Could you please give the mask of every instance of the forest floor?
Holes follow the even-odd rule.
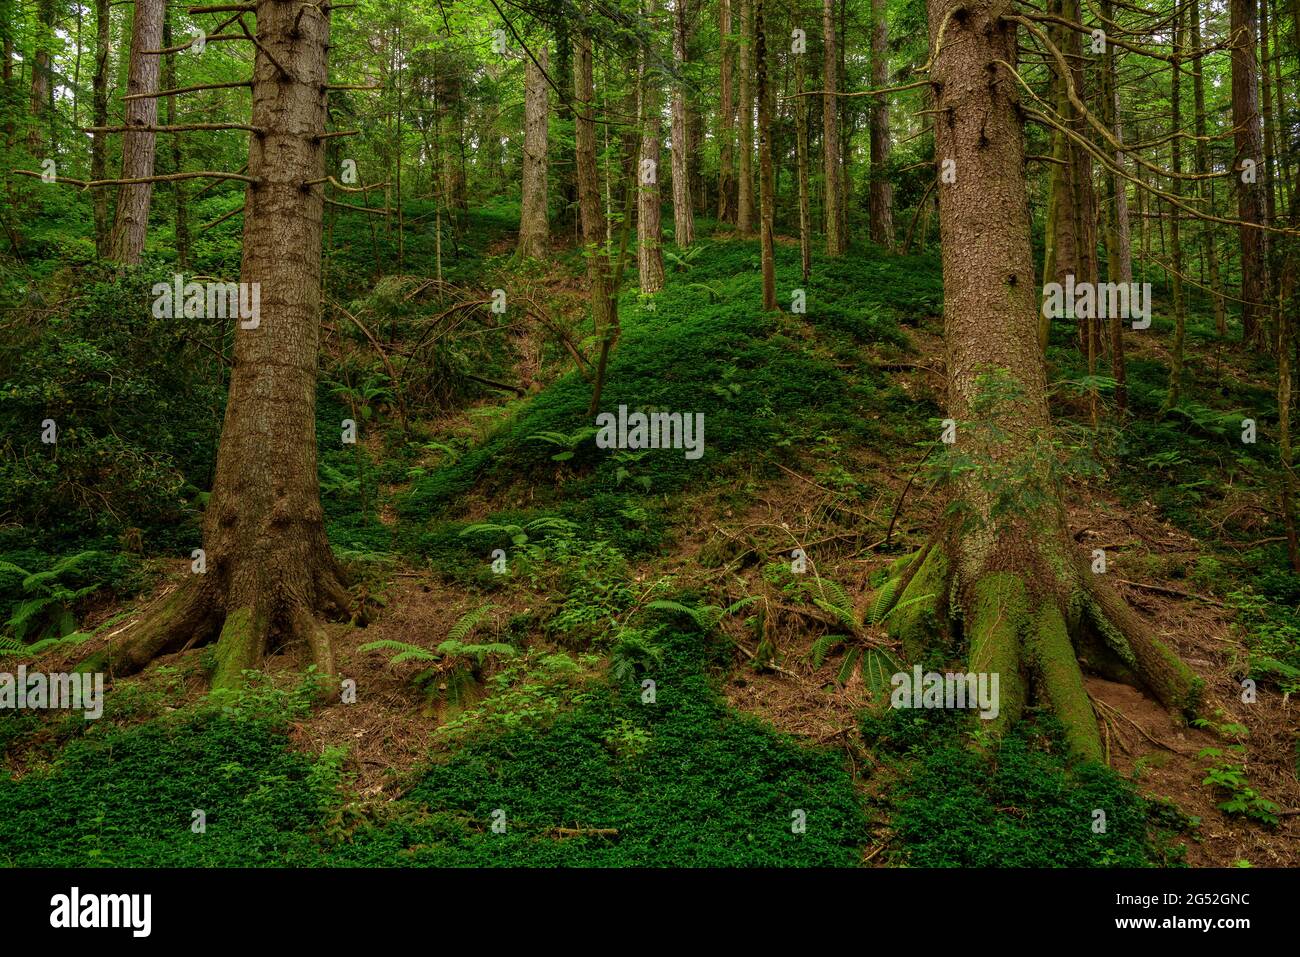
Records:
[[[113,681],[103,729],[39,720],[0,730],[0,858],[19,863],[377,864],[727,864],[1295,866],[1300,863],[1300,719],[1284,671],[1300,644],[1277,573],[1270,490],[1230,442],[1232,418],[1268,392],[1262,371],[1198,322],[1189,338],[1189,368],[1206,387],[1180,418],[1149,424],[1162,392],[1161,335],[1130,335],[1131,427],[1088,431],[1082,372],[1069,330],[1056,333],[1050,354],[1057,421],[1101,462],[1068,482],[1069,522],[1081,549],[1104,548],[1118,590],[1207,684],[1202,726],[1188,726],[1136,688],[1087,675],[1106,748],[1106,768],[1072,766],[1050,719],[1033,714],[991,759],[966,746],[973,731],[949,715],[894,712],[865,667],[867,647],[903,656],[867,614],[883,568],[923,543],[943,504],[926,466],[943,390],[942,289],[935,255],[899,257],[868,250],[840,262],[817,262],[806,315],[757,315],[756,245],[719,234],[673,274],[652,308],[628,293],[605,405],[704,412],[708,453],[698,464],[642,452],[602,457],[581,429],[587,386],[559,369],[563,353],[540,327],[511,331],[495,379],[523,383],[523,396],[497,390],[399,430],[390,418],[366,443],[372,515],[357,517],[359,486],[326,491],[332,541],[353,572],[367,625],[331,624],[340,677],[356,680],[355,702],[321,705],[303,683],[304,649],[281,648],[247,696],[215,703],[206,695],[209,648],[171,654],[138,677]],[[172,588],[189,563],[157,559],[154,588],[127,604],[90,604],[81,625],[96,636],[41,658],[47,671],[70,667]],[[576,328],[583,306],[573,256],[529,280],[529,294]],[[428,659],[395,664],[377,641],[420,646]],[[797,284],[797,247],[777,250],[783,290]],[[29,850],[6,839],[39,821],[47,843]],[[188,822],[203,807],[209,832],[196,842]],[[490,568],[494,547],[508,556],[504,574]],[[1256,678],[1257,699],[1243,701],[1244,677]],[[1106,809],[1107,830],[1094,830],[1096,808]],[[353,453],[322,460],[344,470]]]

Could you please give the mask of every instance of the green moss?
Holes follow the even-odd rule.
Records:
[[[901,595],[897,596],[895,607],[890,617],[889,634],[903,642],[905,652],[910,660],[919,661],[938,646],[945,633],[944,624],[938,621],[936,610],[947,587],[949,563],[944,549],[936,544],[926,549],[920,565]]]
[[[1174,841],[1189,824],[1185,816],[1171,814],[1168,806],[1143,800],[1132,784],[1096,762],[1075,762],[1060,722],[1045,715],[1010,728],[990,754],[968,747],[962,733],[969,725],[960,715],[940,710],[898,710],[863,720],[863,734],[897,775],[884,797],[896,839],[896,863],[925,867],[1120,867],[1179,866],[1186,850]],[[1105,813],[1105,832],[1097,832],[1098,810]]]
[[[1038,679],[1039,693],[1050,705],[1053,712],[1062,722],[1069,745],[1081,757],[1098,761],[1102,760],[1102,750],[1095,719],[1064,618],[1054,603],[1045,601],[1040,607],[1031,628],[1027,633],[1026,651]]]
[[[212,681],[212,688],[235,689],[242,684],[244,670],[258,667],[263,623],[256,621],[251,608],[237,608],[228,612],[215,648],[216,669]]]
[[[1020,667],[1020,641],[1028,620],[1027,592],[1024,582],[1009,571],[986,574],[973,585],[973,601],[969,629],[969,665],[971,672],[998,673],[1001,704],[998,717],[989,722],[991,732],[998,735],[1018,719],[1024,706],[1026,693]]]

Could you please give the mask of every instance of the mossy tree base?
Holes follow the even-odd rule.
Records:
[[[336,569],[317,571],[309,588],[284,588],[279,581],[263,596],[236,602],[228,600],[232,590],[206,575],[183,584],[107,648],[84,660],[78,670],[103,670],[117,677],[138,672],[159,656],[211,642],[215,637],[216,667],[212,683],[214,688],[238,688],[246,670],[257,669],[272,646],[306,642],[319,675],[328,678],[336,674],[332,646],[321,619],[324,615],[347,618],[351,601]]]
[[[1152,693],[1165,706],[1188,717],[1195,712],[1203,683],[1103,580],[1072,554],[1063,534],[1014,540],[990,550],[983,536],[965,536],[948,527],[908,560],[896,562],[872,613],[877,620],[888,615],[887,626],[912,662],[950,654],[965,644],[970,671],[999,674],[1000,708],[989,724],[997,737],[1033,702],[1052,711],[1063,722],[1071,748],[1081,757],[1101,760],[1102,747],[1096,719],[1083,682],[1080,652],[1101,672],[1130,680]],[[1052,543],[1026,546],[1024,540]]]

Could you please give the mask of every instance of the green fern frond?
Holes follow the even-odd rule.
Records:
[[[460,618],[448,633],[446,641],[462,642],[496,606],[489,603],[476,608]]]
[[[409,643],[387,639],[367,643],[359,646],[358,651],[386,650],[399,652],[389,660],[393,664],[400,664],[410,660],[436,661],[439,657],[436,653],[428,649]]]
[[[904,669],[886,652],[877,648],[870,648],[864,654],[862,660],[862,672],[867,686],[874,695],[891,686],[893,675],[900,672]]]
[[[892,605],[900,580],[899,578],[890,578],[882,585],[877,594],[868,615],[868,622],[873,625],[878,624],[887,613]]]
[[[813,668],[820,668],[831,651],[846,639],[844,635],[836,633],[824,635],[815,640],[808,653]]]
[[[860,656],[860,648],[852,648],[846,655],[843,663],[836,677],[837,684],[846,684],[851,677]]]

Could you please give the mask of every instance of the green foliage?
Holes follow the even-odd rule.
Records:
[[[154,318],[151,308],[153,282],[171,282],[170,272],[152,264],[117,276],[106,266],[69,269],[41,285],[39,295],[60,305],[54,309],[12,311],[0,330],[0,460],[0,548],[39,546],[55,552],[97,537],[132,533],[153,548],[198,544],[197,496],[211,472],[224,402],[223,365],[196,343],[216,338],[192,318]],[[57,443],[42,442],[45,421],[55,422]]]
[[[585,683],[585,696],[562,704],[539,721],[525,721],[505,735],[476,737],[433,767],[406,798],[411,810],[386,825],[357,832],[335,861],[354,865],[399,860],[421,865],[600,866],[851,866],[866,838],[866,822],[847,774],[834,752],[805,748],[724,706],[705,674],[700,638],[667,632],[664,637],[662,663],[653,670],[658,689],[656,704],[642,704],[639,687],[620,692]],[[558,837],[557,828],[617,830],[616,834]],[[807,813],[807,834],[791,832],[791,815],[797,808]],[[505,811],[506,833],[492,833],[490,826],[496,809]]]
[[[303,866],[323,863],[320,842],[324,811],[336,804],[341,771],[337,752],[315,760],[286,747],[287,722],[309,707],[311,688],[279,693],[258,685],[248,692],[222,696],[195,710],[170,714],[140,725],[119,729],[106,721],[89,723],[48,768],[31,770],[19,779],[0,772],[0,864],[7,866],[163,866],[186,867],[241,866]],[[194,809],[206,814],[206,833],[192,832]]]
[[[890,709],[881,715],[866,715],[862,732],[897,769],[899,777],[891,793],[891,824],[901,845],[903,861],[910,866],[1005,867],[1132,867],[1177,865],[1183,848],[1172,846],[1166,816],[1138,795],[1132,785],[1098,764],[1069,765],[1060,723],[1047,719],[1015,726],[1003,739],[995,754],[985,756],[962,736],[966,716],[943,710]],[[1105,811],[1106,832],[1094,832],[1094,810]]]

